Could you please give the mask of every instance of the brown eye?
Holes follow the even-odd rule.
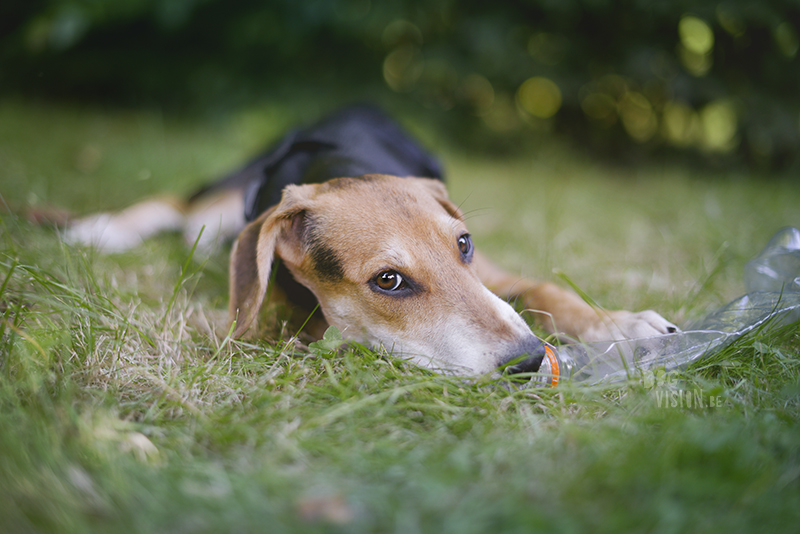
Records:
[[[395,271],[391,270],[387,270],[379,274],[375,279],[375,284],[381,289],[385,291],[395,291],[399,289],[403,286],[403,279],[401,275]]]
[[[459,237],[457,242],[459,250],[464,258],[469,258],[471,254],[473,247],[470,234],[465,234]]]

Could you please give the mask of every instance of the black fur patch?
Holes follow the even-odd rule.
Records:
[[[314,269],[322,280],[330,282],[338,282],[343,278],[344,274],[342,262],[338,255],[326,244],[321,231],[319,223],[313,214],[305,212],[302,221],[302,235],[301,240],[305,245],[312,262]]]
[[[323,280],[331,282],[336,282],[342,279],[344,275],[341,259],[338,256],[331,248],[321,243],[316,239],[312,239],[309,244],[309,253],[316,271]]]

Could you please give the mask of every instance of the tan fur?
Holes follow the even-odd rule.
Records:
[[[319,185],[287,186],[281,204],[246,227],[235,246],[231,258],[231,319],[236,321],[236,335],[241,335],[251,326],[268,288],[270,264],[277,255],[284,262],[294,277],[314,293],[328,322],[340,328],[346,336],[371,345],[381,344],[422,364],[439,368],[462,368],[472,372],[486,372],[505,362],[515,345],[531,346],[529,329],[505,301],[486,290],[487,286],[503,298],[520,297],[549,331],[590,339],[624,337],[629,333],[658,335],[672,326],[655,314],[599,313],[576,295],[551,284],[522,280],[503,272],[477,253],[470,265],[462,262],[456,242],[467,230],[458,208],[449,201],[441,181],[373,175],[360,179],[338,179]],[[388,268],[412,279],[422,289],[407,297],[394,297],[375,291],[368,282]],[[331,254],[341,261],[342,277],[331,277],[314,266],[312,248],[320,235]]]
[[[239,234],[231,252],[229,317],[236,337],[255,333],[258,314],[271,292],[274,261],[279,258],[297,282],[314,294],[325,319],[314,328],[319,334],[327,324],[336,325],[347,338],[386,349],[428,367],[472,374],[489,372],[516,359],[542,357],[542,344],[507,300],[517,299],[549,332],[590,341],[652,336],[677,330],[655,312],[602,311],[594,309],[575,294],[551,284],[519,278],[501,270],[476,251],[468,262],[459,248],[458,239],[468,233],[461,213],[448,197],[444,185],[438,180],[371,175],[358,178],[339,178],[320,184],[287,186],[280,203],[244,227],[242,191],[233,188],[216,191],[187,206],[163,199],[142,202],[115,214],[102,214],[77,220],[66,230],[65,237],[74,242],[93,244],[109,252],[129,249],[159,230],[182,230],[188,243],[194,242],[203,228],[199,248],[210,248],[221,240]],[[407,282],[405,291],[387,292],[376,288],[377,277],[388,270],[400,274]]]

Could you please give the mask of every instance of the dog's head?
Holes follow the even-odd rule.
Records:
[[[479,280],[473,261],[473,245],[459,209],[449,200],[442,182],[429,179],[369,175],[359,178],[338,178],[322,184],[287,186],[280,203],[245,228],[232,249],[230,271],[230,312],[237,337],[246,331],[256,316],[267,292],[273,260],[279,256],[295,279],[313,292],[328,323],[339,328],[346,337],[373,346],[382,345],[395,353],[428,367],[478,374],[485,373],[521,356],[529,357],[527,370],[536,370],[543,353],[542,343],[510,305],[490,292]]]

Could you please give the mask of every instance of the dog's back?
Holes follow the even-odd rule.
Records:
[[[282,191],[288,185],[323,182],[337,177],[353,177],[369,174],[384,174],[402,177],[411,176],[444,179],[440,163],[394,121],[379,109],[364,104],[339,110],[309,127],[290,131],[263,153],[221,180],[210,185],[194,195],[193,200],[222,189],[237,189],[245,191],[245,216],[248,221],[254,220],[261,213],[280,202]]]

